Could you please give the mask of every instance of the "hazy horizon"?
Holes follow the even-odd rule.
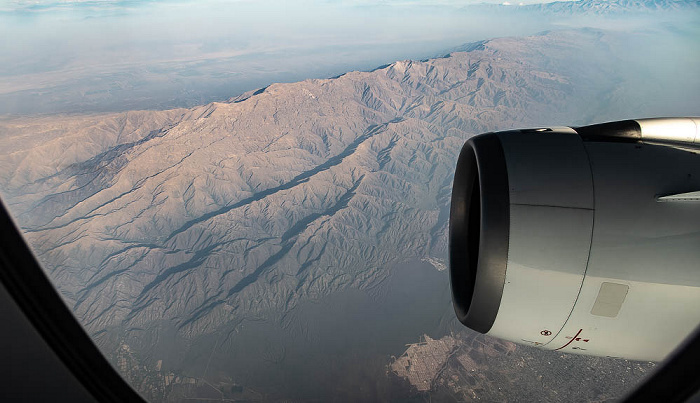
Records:
[[[0,33],[6,40],[0,43],[0,116],[69,113],[114,112],[137,109],[162,109],[193,106],[226,99],[277,82],[292,82],[310,78],[327,78],[355,70],[368,70],[398,60],[431,58],[466,43],[497,37],[532,35],[547,30],[583,27],[645,30],[647,17],[624,19],[613,16],[569,16],[561,14],[546,14],[536,10],[512,12],[517,6],[468,6],[482,1],[447,1],[433,7],[422,1],[390,1],[374,4],[362,1],[326,1],[308,0],[289,4],[276,0],[257,2],[227,2],[155,1],[138,4],[132,1],[94,2],[10,2],[0,9]],[[665,15],[655,15],[657,27],[664,25]],[[674,14],[666,19],[672,21],[680,17]]]

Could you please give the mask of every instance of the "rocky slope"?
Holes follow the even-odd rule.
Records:
[[[598,357],[585,357],[562,354],[555,351],[541,351],[520,347],[512,343],[468,332],[458,332],[435,341],[426,335],[423,342],[411,345],[403,355],[391,364],[392,373],[409,381],[417,392],[430,390],[432,399],[443,401],[531,401],[546,402],[569,401],[605,402],[619,399],[618,391],[628,388],[653,369],[654,364],[625,361],[615,361]]]
[[[662,10],[666,11],[681,10],[697,10],[699,5],[696,1],[690,0],[618,0],[614,1],[596,0],[580,0],[571,2],[560,2],[548,3],[536,6],[543,10],[554,12],[582,12],[603,14],[608,13],[639,12],[653,12]]]
[[[466,10],[480,8],[495,10],[506,13],[510,12],[519,13],[537,13],[544,16],[548,14],[580,16],[585,14],[606,15],[637,13],[646,13],[662,11],[697,10],[699,6],[697,1],[689,0],[576,0],[572,1],[561,1],[547,2],[517,6],[520,2],[514,1],[496,5],[474,5],[465,7]]]
[[[353,72],[334,79],[274,85],[225,103],[216,103],[192,109],[3,122],[2,186],[6,199],[45,266],[80,319],[93,334],[111,326],[140,327],[165,318],[189,336],[213,331],[220,323],[267,309],[288,309],[303,297],[316,297],[347,287],[366,287],[382,279],[382,267],[398,259],[430,256],[444,257],[446,215],[453,165],[460,146],[469,135],[494,129],[576,121],[597,106],[585,101],[604,89],[587,86],[589,79],[606,75],[600,66],[570,62],[583,49],[601,46],[600,32],[567,32],[520,39],[501,39],[480,44],[469,51],[421,62],[401,61],[371,72]]]
[[[446,261],[446,230],[452,175],[458,151],[467,137],[481,132],[518,127],[588,123],[626,111],[612,99],[625,82],[610,35],[593,29],[549,33],[525,38],[504,38],[471,44],[442,58],[419,61],[401,61],[367,72],[353,72],[331,79],[278,84],[219,103],[188,109],[42,118],[6,118],[0,122],[0,190],[43,265],[80,321],[107,352],[124,351],[124,340],[132,339],[129,355],[152,364],[169,354],[183,359],[195,346],[208,354],[203,379],[220,339],[206,339],[212,334],[230,341],[248,319],[281,318],[305,301],[315,301],[345,290],[379,290],[392,266],[400,278],[403,262],[421,260],[441,269]],[[172,368],[170,360],[163,359],[163,368]]]

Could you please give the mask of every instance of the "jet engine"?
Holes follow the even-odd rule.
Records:
[[[450,277],[454,309],[459,320],[469,328],[491,336],[546,349],[573,353],[655,361],[665,358],[700,322],[700,117],[633,120],[573,128],[561,127],[486,133],[467,140],[459,156],[453,186],[449,228]]]

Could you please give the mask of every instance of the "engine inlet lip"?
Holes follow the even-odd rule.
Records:
[[[453,304],[457,317],[464,325],[482,333],[487,333],[495,321],[501,301],[507,265],[510,217],[508,179],[504,151],[497,133],[488,133],[471,138],[466,142],[461,151],[456,168],[451,201],[449,237],[450,277]]]

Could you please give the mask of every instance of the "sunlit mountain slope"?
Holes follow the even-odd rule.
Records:
[[[232,100],[191,109],[2,122],[4,148],[2,178],[8,201],[39,256],[75,312],[92,333],[114,326],[140,327],[165,318],[187,336],[210,332],[222,324],[269,308],[288,310],[301,298],[314,298],[348,287],[367,287],[383,280],[386,265],[406,258],[445,257],[447,208],[453,167],[460,146],[469,135],[491,130],[544,124],[576,123],[596,114],[600,106],[589,101],[602,96],[615,80],[614,73],[588,55],[605,42],[601,33],[584,31],[488,41],[440,59],[397,62],[370,72],[353,72],[333,79],[274,85]]]

